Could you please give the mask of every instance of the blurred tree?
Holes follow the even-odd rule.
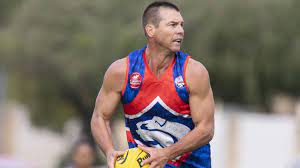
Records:
[[[16,16],[7,30],[1,34],[7,38],[0,41],[0,43],[5,45],[1,51],[6,54],[2,61],[10,65],[8,68],[11,76],[10,85],[10,95],[17,98],[28,105],[32,110],[32,118],[35,124],[52,128],[59,131],[63,126],[65,120],[75,113],[83,121],[83,129],[82,133],[90,137],[90,120],[92,113],[95,99],[100,88],[102,77],[109,64],[115,60],[124,56],[138,44],[142,46],[144,42],[143,36],[138,35],[143,33],[141,28],[134,28],[137,24],[140,25],[137,13],[141,13],[143,11],[137,11],[124,15],[118,15],[126,12],[129,8],[123,8],[126,3],[118,3],[102,1],[83,1],[61,0],[43,1],[27,0],[17,11]]]
[[[265,0],[261,1],[255,0],[251,1],[227,0],[220,2],[213,1],[201,3],[206,3],[206,5],[196,5],[190,6],[189,11],[194,8],[200,8],[200,6],[204,6],[204,8],[190,13],[188,23],[193,23],[186,30],[186,41],[185,45],[189,47],[197,59],[202,61],[206,65],[210,72],[212,85],[216,96],[228,102],[237,102],[246,105],[255,105],[261,106],[265,111],[268,107],[268,102],[275,92],[285,92],[299,97],[299,81],[295,76],[300,71],[299,53],[299,35],[300,31],[296,28],[299,23],[299,15],[293,1],[277,1]]]
[[[14,10],[17,6],[19,3],[20,5],[23,0],[3,0],[1,1],[0,2],[0,28],[7,24],[7,23],[11,17],[11,14],[12,16]]]

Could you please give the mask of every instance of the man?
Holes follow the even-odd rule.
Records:
[[[92,146],[88,141],[82,140],[83,141],[78,141],[74,146],[73,150],[72,151],[72,165],[66,168],[92,168],[93,166],[94,161],[95,159],[95,155]]]
[[[212,90],[210,86],[208,73],[204,66],[179,50],[184,38],[183,19],[177,6],[168,2],[154,2],[145,9],[143,16],[143,24],[144,30],[147,40],[147,46],[131,53],[125,58],[115,61],[108,69],[105,75],[102,87],[97,98],[94,112],[91,123],[92,131],[95,139],[106,156],[108,167],[113,168],[115,159],[123,152],[115,150],[112,142],[110,125],[110,120],[116,107],[121,99],[124,109],[127,140],[130,148],[138,147],[152,155],[148,159],[144,160],[142,164],[150,163],[150,168],[176,167],[203,168],[207,168],[211,167],[210,153],[210,147],[209,143],[213,136],[214,132],[214,103]]]

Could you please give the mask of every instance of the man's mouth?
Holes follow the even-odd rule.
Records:
[[[183,40],[184,39],[176,39],[172,41],[180,44],[181,44]]]

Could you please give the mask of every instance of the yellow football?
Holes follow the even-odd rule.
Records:
[[[117,158],[115,164],[115,168],[149,168],[150,165],[148,164],[141,166],[142,161],[143,161],[151,156],[147,153],[138,148],[132,148],[127,150],[126,149],[125,153]]]

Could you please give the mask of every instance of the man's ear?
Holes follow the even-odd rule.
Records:
[[[147,24],[145,27],[146,35],[147,33],[148,37],[153,37],[155,33],[155,29],[154,25],[150,24]]]

